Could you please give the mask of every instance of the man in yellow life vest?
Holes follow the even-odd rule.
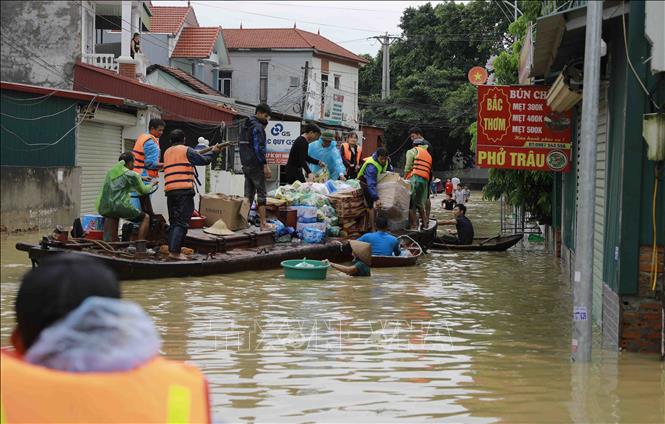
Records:
[[[405,178],[409,180],[411,185],[410,225],[412,230],[418,230],[418,220],[416,216],[416,210],[418,210],[421,220],[421,228],[426,228],[429,222],[426,209],[429,196],[429,181],[431,176],[432,164],[432,158],[427,149],[426,141],[422,138],[418,138],[413,141],[414,147],[406,153]]]
[[[386,172],[388,165],[388,155],[385,148],[379,147],[373,155],[366,158],[358,174],[358,179],[363,190],[364,194],[369,210],[369,216],[371,231],[376,231],[375,219],[376,211],[374,210],[381,208],[381,203],[379,197],[377,188],[379,175]]]
[[[226,144],[220,144],[198,151],[185,145],[185,134],[182,130],[176,129],[171,132],[170,137],[171,145],[164,154],[164,178],[165,184],[164,188],[167,199],[167,205],[169,217],[169,229],[168,238],[169,258],[177,260],[184,260],[188,258],[181,253],[182,243],[187,233],[190,220],[194,211],[194,200],[196,180],[195,166],[204,166],[210,163]]]
[[[46,260],[24,276],[15,301],[16,326],[11,336],[14,351],[3,350],[0,354],[0,416],[3,423],[207,423],[211,421],[207,380],[202,373],[193,366],[160,357],[161,340],[152,320],[138,304],[121,300],[120,285],[111,269],[89,257],[73,254],[62,254]]]
[[[341,155],[344,165],[346,168],[346,179],[355,179],[359,171],[361,165],[362,149],[357,143],[359,138],[355,132],[352,132],[347,135],[346,142],[341,144]]]

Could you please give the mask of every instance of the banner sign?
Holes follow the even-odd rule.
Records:
[[[571,167],[571,128],[572,112],[555,113],[547,105],[546,98],[549,87],[539,86],[492,86],[484,85],[478,87],[477,144],[476,155],[476,164],[481,168],[521,169],[560,172],[568,172]]]
[[[266,127],[266,159],[268,164],[286,165],[291,147],[296,138],[300,135],[300,122],[270,121]]]

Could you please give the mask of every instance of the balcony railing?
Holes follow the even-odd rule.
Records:
[[[115,54],[82,54],[82,62],[89,64],[113,71],[118,73],[118,65],[115,59]]]
[[[584,6],[588,3],[588,0],[568,0],[566,1],[548,0],[542,2],[541,11],[541,16],[545,16],[562,12],[579,7]]]

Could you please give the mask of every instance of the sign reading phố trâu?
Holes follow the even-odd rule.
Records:
[[[300,122],[270,121],[266,127],[266,159],[268,164],[286,165],[290,150],[293,143],[300,134]]]
[[[555,113],[549,108],[546,100],[548,87],[538,86],[491,86],[483,85],[478,87],[478,107],[476,163],[480,168],[522,169],[561,172],[569,172],[571,165],[571,112]]]

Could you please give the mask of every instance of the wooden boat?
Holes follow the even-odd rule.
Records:
[[[501,235],[493,237],[478,237],[474,238],[474,243],[469,245],[454,245],[444,243],[437,237],[431,248],[433,250],[468,251],[504,251],[515,245],[523,238],[523,234],[508,235]]]
[[[66,252],[71,252],[98,259],[113,269],[120,280],[129,280],[211,275],[238,272],[279,268],[282,261],[290,259],[328,259],[332,261],[345,261],[351,259],[351,251],[348,241],[344,239],[329,239],[325,244],[308,244],[295,242],[262,244],[263,234],[253,237],[255,244],[250,246],[203,253],[195,253],[186,261],[171,261],[159,252],[158,245],[147,243],[148,253],[135,253],[130,247],[136,248],[136,242],[105,243],[97,241],[58,241],[52,238],[44,238],[40,244],[17,243],[16,249],[27,252],[34,267],[46,258]],[[422,245],[431,246],[436,237],[437,223],[432,219],[427,230],[401,232]]]
[[[405,249],[410,254],[407,256],[372,256],[371,267],[379,268],[388,267],[394,267],[411,266],[416,265],[418,259],[423,253],[423,251],[419,244],[410,237],[406,236],[401,237],[406,243],[402,247],[403,252]]]

